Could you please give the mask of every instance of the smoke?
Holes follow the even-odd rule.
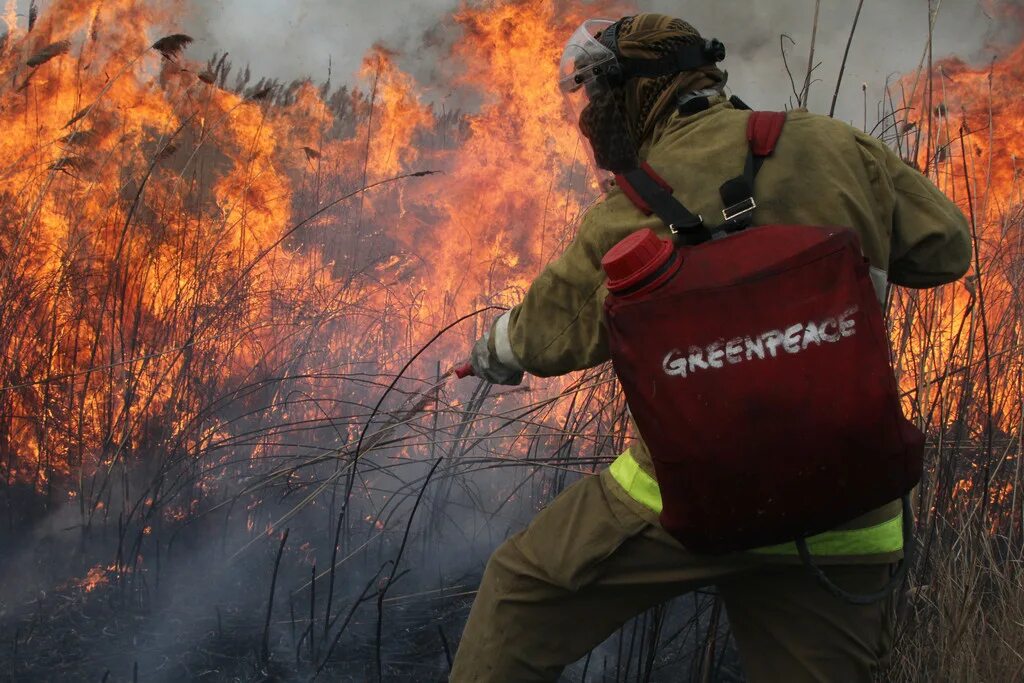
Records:
[[[731,57],[727,62],[732,90],[757,108],[778,108],[796,98],[780,52],[784,41],[797,92],[801,89],[807,72],[807,60],[814,23],[815,0],[786,0],[770,3],[742,3],[736,1],[720,3],[695,3],[685,11],[685,17],[708,35],[717,36],[729,46]],[[861,84],[867,84],[868,126],[877,119],[875,104],[883,98],[886,81],[917,70],[925,53],[929,31],[929,3],[917,0],[899,0],[895,2],[864,4],[846,65],[836,111],[837,117],[863,126],[865,97]],[[821,3],[815,46],[815,65],[809,108],[818,113],[828,113],[856,11],[856,3]],[[941,3],[933,34],[934,60],[954,54],[969,60],[980,58],[996,25],[976,2],[962,1]],[[658,12],[679,12],[678,3],[661,0],[640,3]]]
[[[456,0],[381,0],[371,3],[354,0],[194,0],[187,29],[195,34],[208,51],[228,51],[236,64],[250,63],[254,73],[286,80],[310,76],[317,80],[325,79],[330,63],[337,83],[350,80],[368,49],[378,42],[401,53],[400,64],[423,82],[425,92],[447,96],[437,43],[450,39],[451,13],[461,4]],[[640,11],[654,11],[683,16],[707,35],[719,37],[731,48],[727,63],[733,92],[759,108],[779,108],[791,101],[793,90],[780,53],[780,35],[787,34],[795,44],[786,43],[797,91],[801,89],[806,72],[815,4],[814,0],[781,0],[770,3],[741,2],[683,3],[670,0],[641,0],[635,4]],[[876,121],[875,106],[883,98],[886,78],[916,70],[925,52],[929,30],[928,5],[924,0],[901,0],[885,3],[865,3],[848,61],[837,106],[838,117],[863,126],[865,99],[861,84],[867,84],[868,125]],[[988,14],[980,3],[970,0],[947,0],[940,4],[933,39],[935,60],[951,55],[982,61],[994,56],[993,40],[1005,37],[1003,24]],[[816,67],[809,105],[812,111],[828,112],[856,8],[855,3],[821,3],[815,54]]]
[[[421,80],[425,91],[442,97],[447,89],[443,47],[456,33],[450,15],[458,0],[196,0],[181,29],[200,39],[190,55],[228,51],[236,64],[250,63],[255,74],[287,79],[309,76],[322,81],[331,63],[336,84],[351,79],[367,50],[378,41],[401,53],[400,65]],[[188,596],[191,604],[184,616],[162,614],[150,628],[155,646],[142,664],[145,671],[204,638],[206,633],[221,633],[219,604],[234,602],[248,614],[261,614],[273,564],[274,542],[259,545],[241,569],[226,562],[233,552],[252,538],[238,512],[228,509],[207,536],[191,528],[163,555],[146,560],[155,567],[147,580],[162,580],[166,594]],[[488,553],[511,529],[520,528],[531,511],[527,496],[482,515],[478,491],[490,492],[484,475],[455,470],[436,475],[415,521],[412,547],[401,570],[415,563],[417,571],[401,581],[391,597],[472,583],[459,577],[477,570]],[[791,63],[797,83],[802,82],[812,27],[814,0],[782,0],[770,3],[726,2],[692,4],[654,0],[639,3],[640,9],[683,15],[709,36],[718,36],[730,46],[731,89],[756,107],[779,108],[790,98],[791,87],[779,53],[779,35],[786,32],[795,40]],[[927,3],[921,0],[866,4],[851,52],[838,112],[842,118],[860,123],[863,105],[860,83],[868,82],[869,122],[887,76],[914,70],[922,57],[928,33]],[[43,561],[57,556],[47,546],[68,543],[77,517],[69,507],[30,533],[39,543],[8,562],[0,578],[0,615],[6,604],[24,604],[29,594],[56,581],[38,570]],[[401,495],[385,492],[402,504],[389,504],[382,542],[372,545],[373,557],[344,564],[335,609],[354,602],[380,566],[396,556],[414,500],[405,484],[423,479],[423,464],[392,482]],[[945,0],[935,30],[935,58],[954,53],[978,61],[987,57],[994,24],[974,2]],[[827,112],[855,8],[849,3],[822,3],[815,60],[823,62],[812,90],[811,109]],[[292,531],[290,553],[311,539],[320,571],[330,562],[332,513],[311,511],[288,522]],[[292,555],[280,582],[277,618],[282,625],[293,596],[304,603],[312,592],[299,590],[306,573],[299,574]],[[369,507],[351,511],[350,517],[370,536],[382,511]],[[285,488],[291,497],[277,509],[264,503],[256,529],[287,514],[296,495]],[[138,655],[119,640],[105,648],[125,647],[120,671],[128,671]],[[260,622],[248,619],[257,629],[239,640],[258,642]],[[281,657],[290,655],[295,646],[281,646]],[[67,574],[80,574],[70,567],[55,567]],[[113,554],[105,548],[96,555],[107,559]],[[106,538],[109,546],[117,546],[118,538]],[[18,2],[18,11],[24,12],[28,2]]]
[[[254,74],[286,80],[307,77],[323,81],[331,68],[337,83],[351,80],[367,51],[377,42],[402,54],[401,65],[424,82],[425,90],[444,94],[437,44],[450,37],[451,13],[462,4],[459,0],[376,0],[189,0],[184,29],[199,40],[192,54],[228,52],[234,64],[250,64]],[[732,91],[758,107],[777,108],[788,102],[793,92],[780,55],[780,35],[792,37],[790,65],[799,91],[805,75],[815,6],[814,0],[778,0],[767,4],[736,0],[686,4],[675,0],[639,0],[634,3],[639,11],[653,11],[682,16],[708,35],[722,39],[730,48],[729,68]],[[874,105],[882,98],[887,77],[915,70],[922,61],[929,32],[928,4],[925,0],[897,0],[887,3],[866,2],[851,49],[836,112],[843,119],[862,125],[864,101],[861,85],[867,83],[868,123],[874,122]],[[939,8],[933,39],[934,59],[956,55],[971,61],[986,61],[999,54],[999,46],[1017,39],[1017,22],[1000,21],[999,11],[1018,6],[1017,0],[993,3],[976,0],[944,0],[931,3]],[[815,57],[820,66],[815,70],[810,103],[812,111],[827,113],[856,8],[855,3],[821,3]],[[22,19],[28,12],[28,0],[13,3]]]
[[[340,80],[344,80],[357,70],[364,55],[378,41],[407,53],[415,52],[425,33],[458,6],[458,0],[383,0],[378,2],[317,0],[193,0],[188,28],[211,50],[228,51],[236,64],[250,63],[254,73],[288,80],[308,76],[318,80],[325,79],[330,62]]]

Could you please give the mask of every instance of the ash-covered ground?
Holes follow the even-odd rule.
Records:
[[[523,499],[509,502],[487,520],[458,510],[465,491],[436,476],[426,488],[410,525],[413,500],[383,526],[371,517],[341,530],[337,552],[331,552],[334,532],[321,515],[307,509],[290,520],[282,551],[282,532],[258,539],[247,548],[231,532],[231,513],[223,508],[144,534],[147,555],[139,566],[118,568],[119,538],[116,519],[84,530],[73,507],[52,513],[30,531],[3,531],[0,571],[0,681],[40,681],[444,681],[489,551],[529,519],[532,504]],[[722,612],[710,593],[685,596],[631,622],[587,658],[566,670],[566,681],[743,681]],[[483,490],[488,483],[479,477],[472,488]],[[278,503],[278,515],[291,508]],[[337,570],[329,572],[333,554]]]

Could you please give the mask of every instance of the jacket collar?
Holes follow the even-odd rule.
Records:
[[[710,95],[705,91],[690,93],[680,99],[680,105],[673,113],[658,124],[649,138],[642,146],[640,150],[641,159],[645,159],[649,150],[668,132],[677,130],[722,110],[735,108],[726,96],[718,90],[712,89]],[[702,103],[698,104],[697,99],[706,97],[706,107]]]

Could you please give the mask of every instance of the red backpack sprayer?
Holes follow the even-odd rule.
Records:
[[[612,361],[637,426],[652,455],[664,506],[660,518],[662,526],[694,553],[721,554],[796,540],[803,560],[831,592],[853,602],[871,602],[889,593],[901,580],[907,561],[886,591],[870,596],[851,595],[831,584],[813,563],[803,539],[848,521],[894,499],[904,498],[904,534],[908,536],[913,525],[908,496],[922,475],[923,434],[903,416],[891,364],[882,310],[855,232],[849,229],[798,225],[750,226],[755,176],[771,155],[785,125],[785,113],[751,113],[748,129],[749,151],[744,174],[722,185],[725,223],[712,230],[673,197],[671,187],[646,164],[616,176],[617,184],[645,215],[657,214],[671,230],[676,242],[658,238],[649,228],[635,232],[611,249],[601,261],[608,278],[605,318]],[[454,369],[459,378],[474,374],[470,364]]]

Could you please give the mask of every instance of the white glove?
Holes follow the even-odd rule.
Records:
[[[474,346],[471,357],[471,362],[475,376],[495,384],[516,386],[522,383],[524,376],[524,370],[517,365],[512,365],[502,362],[497,353],[493,352],[490,340],[491,332],[477,341]]]

